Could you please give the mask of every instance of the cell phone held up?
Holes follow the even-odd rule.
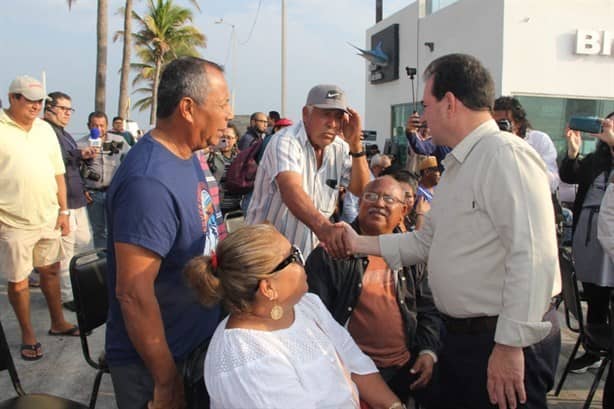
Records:
[[[599,117],[593,116],[572,116],[569,121],[569,128],[573,130],[594,134],[599,134],[603,132],[602,121]]]

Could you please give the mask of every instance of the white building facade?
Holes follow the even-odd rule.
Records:
[[[560,150],[564,148],[563,130],[570,115],[592,115],[603,116],[614,110],[614,0],[418,0],[382,21],[367,30],[365,49],[375,48],[377,44],[372,44],[372,36],[398,23],[398,78],[387,82],[371,83],[376,78],[368,67],[366,77],[365,128],[377,131],[377,142],[381,149],[388,137],[402,134],[406,119],[414,110],[412,99],[412,83],[406,72],[406,67],[416,68],[417,74],[414,81],[416,99],[421,102],[424,85],[422,74],[427,65],[436,58],[451,53],[467,53],[476,57],[491,71],[496,87],[496,95],[512,95],[518,98],[526,110],[534,128],[547,132]],[[592,148],[591,144],[585,144],[585,150]]]

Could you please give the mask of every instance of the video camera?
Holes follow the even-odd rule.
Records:
[[[512,125],[510,121],[506,119],[501,119],[497,121],[496,121],[498,126],[501,131],[512,132]]]
[[[107,141],[102,144],[102,149],[103,153],[107,153],[110,157],[111,156],[115,154],[119,154],[122,151],[124,142],[122,141]]]
[[[97,182],[101,179],[101,175],[97,172],[93,170],[83,161],[82,161],[80,165],[80,169],[79,169],[81,177],[84,179],[86,179]]]

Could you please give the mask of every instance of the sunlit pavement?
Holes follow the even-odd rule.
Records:
[[[78,337],[62,337],[48,336],[49,317],[44,298],[39,289],[31,289],[31,313],[35,329],[45,355],[40,361],[28,362],[21,359],[19,354],[20,338],[18,324],[7,298],[6,281],[0,283],[0,319],[5,330],[14,360],[24,389],[28,392],[41,392],[54,394],[88,404],[96,371],[85,363]],[[551,408],[573,409],[582,407],[593,379],[596,369],[583,374],[569,374],[563,389],[559,397],[550,396],[549,404]],[[99,409],[111,409],[116,407],[110,375],[104,375],[101,385],[96,406]],[[565,327],[563,314],[559,313],[563,334],[563,345],[559,368],[558,380],[570,354],[577,336]],[[92,356],[97,356],[104,346],[104,329],[99,329],[88,337]],[[8,373],[4,370],[0,375],[0,400],[7,399],[15,395]],[[593,400],[592,408],[601,408],[603,380]],[[64,310],[68,321],[76,323],[76,318],[73,313]]]

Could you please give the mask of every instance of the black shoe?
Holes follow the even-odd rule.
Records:
[[[586,353],[583,355],[573,360],[570,367],[570,372],[578,374],[586,373],[588,369],[592,369],[599,368],[603,360],[598,356]]]
[[[70,301],[69,301],[62,303],[62,306],[68,310],[74,312],[76,312],[76,306],[74,301],[72,300]]]

